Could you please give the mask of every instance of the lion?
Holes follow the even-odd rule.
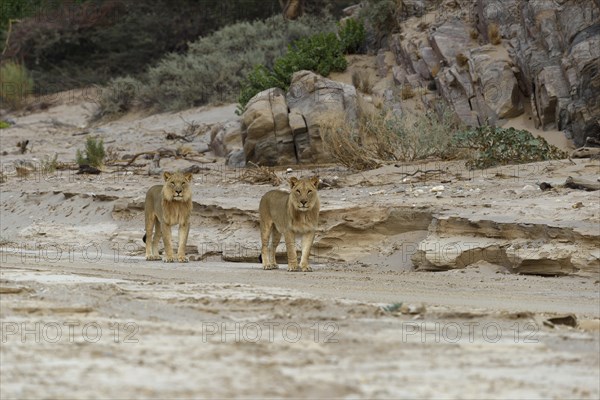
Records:
[[[285,240],[288,258],[288,271],[299,271],[310,272],[312,270],[308,263],[308,259],[318,223],[320,207],[320,202],[317,190],[319,178],[316,176],[311,178],[298,179],[294,177],[290,178],[291,193],[278,190],[269,191],[261,199],[259,208],[261,239],[262,244],[261,257],[263,269],[267,270],[279,268],[276,262],[275,253],[283,233]],[[295,244],[295,234],[302,234],[302,249],[300,266],[298,266]]]
[[[177,257],[178,262],[188,262],[185,252],[189,231],[192,206],[192,193],[190,185],[192,174],[178,172],[174,173],[164,172],[163,177],[165,181],[164,185],[155,185],[148,190],[145,201],[145,234],[143,239],[146,244],[146,261],[161,260],[158,251],[158,243],[162,235],[165,251],[164,262],[175,262],[173,252],[171,230],[171,225],[179,225],[179,235]],[[151,234],[154,227],[154,236]]]

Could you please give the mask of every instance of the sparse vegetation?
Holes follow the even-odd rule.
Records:
[[[461,67],[465,67],[468,63],[468,57],[463,53],[461,52],[456,55],[456,60],[457,64]]]
[[[84,151],[77,150],[76,157],[76,163],[81,166],[82,165],[88,165],[94,167],[99,167],[103,165],[103,162],[106,155],[106,152],[104,148],[104,144],[102,139],[97,140],[97,139],[91,137],[87,137]]]
[[[470,35],[471,39],[476,40],[479,38],[479,33],[477,29],[476,28],[472,28],[470,31]]]
[[[566,158],[568,154],[554,146],[549,144],[541,137],[534,137],[528,130],[517,130],[513,128],[501,128],[490,126],[483,126],[456,134],[452,140],[452,145],[456,148],[468,149],[472,151],[470,158],[465,165],[471,169],[478,169],[487,168],[499,165],[526,163],[545,160]]]
[[[242,85],[262,87],[260,73],[253,72],[258,65],[267,70],[273,67],[276,60],[284,54],[288,45],[293,41],[316,32],[333,32],[336,24],[330,19],[322,17],[304,17],[294,21],[284,21],[279,15],[262,21],[237,23],[223,28],[209,36],[201,38],[189,45],[189,50],[184,54],[169,54],[137,78],[121,78],[111,81],[100,102],[100,117],[126,111],[135,105],[156,110],[176,110],[205,104],[236,100],[240,94],[240,88],[247,91]],[[136,88],[132,94],[130,88]],[[252,78],[257,82],[249,82]]]
[[[24,106],[26,97],[32,93],[33,89],[33,80],[27,70],[23,65],[9,61],[4,63],[0,67],[0,99],[2,104],[13,109],[18,109]]]
[[[10,127],[11,126],[10,123],[7,122],[3,120],[0,120],[0,129],[5,129]]]
[[[364,70],[354,70],[352,73],[352,82],[356,89],[363,93],[367,94],[371,94],[373,89],[373,83],[371,80],[371,76],[368,71]]]
[[[497,24],[495,23],[490,23],[488,26],[488,38],[491,44],[496,45],[502,44],[501,43],[501,36],[499,28]]]
[[[58,168],[59,165],[58,160],[58,154],[55,153],[53,157],[45,156],[43,160],[41,162],[41,169],[42,173],[46,174],[50,174],[55,172]]]
[[[444,159],[454,154],[454,150],[450,145],[453,134],[459,128],[452,112],[448,108],[442,107],[439,115],[432,111],[428,112],[417,117],[408,116],[400,117],[384,112],[362,117],[356,125],[345,121],[344,116],[334,115],[323,116],[320,123],[324,146],[336,161],[354,170],[366,170],[376,168],[386,162],[395,161],[409,161],[431,157]]]
[[[349,54],[354,54],[359,52],[364,45],[365,39],[365,30],[363,22],[352,18],[350,18],[345,20],[343,24],[338,24],[338,34],[342,49],[343,52]]]
[[[438,74],[441,68],[440,64],[435,64],[431,69],[431,76],[435,78]]]
[[[402,100],[405,100],[413,98],[415,95],[415,93],[412,87],[412,85],[408,84],[404,84],[401,89],[400,95]]]

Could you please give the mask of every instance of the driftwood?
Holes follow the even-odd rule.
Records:
[[[564,186],[568,188],[580,190],[593,191],[600,190],[600,182],[595,182],[581,179],[577,178],[573,178],[569,176],[566,180]]]
[[[600,155],[600,147],[582,147],[573,151],[571,155],[572,158],[588,158]]]
[[[281,179],[275,173],[272,168],[267,167],[258,165],[252,162],[247,163],[252,167],[247,167],[243,172],[239,178],[240,181],[248,183],[258,184],[265,183],[270,183],[274,186],[278,186],[281,182]]]
[[[22,154],[23,154],[27,151],[27,147],[29,143],[29,140],[22,140],[24,141],[20,141],[17,143],[17,147],[19,147],[21,155]]]

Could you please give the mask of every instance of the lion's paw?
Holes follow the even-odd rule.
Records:
[[[178,256],[178,262],[183,263],[185,263],[189,262],[189,258],[185,256]]]
[[[163,260],[163,262],[168,263],[173,263],[175,261],[174,257],[165,257]]]
[[[264,265],[263,268],[265,270],[272,270],[277,269],[280,267],[276,264],[272,264],[268,265]]]
[[[311,272],[313,271],[311,267],[307,264],[308,265],[302,265],[301,268],[303,272]]]
[[[149,261],[156,261],[161,260],[161,257],[160,256],[156,256],[152,255],[153,256],[146,256],[146,260]]]
[[[288,271],[291,272],[296,272],[300,271],[300,269],[298,265],[288,265]]]

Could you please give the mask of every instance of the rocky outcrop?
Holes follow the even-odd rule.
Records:
[[[289,90],[286,94],[280,89],[269,89],[258,94],[249,101],[242,117],[242,141],[246,161],[265,166],[320,162],[328,161],[328,155],[323,146],[320,129],[321,121],[329,116],[344,114],[351,121],[356,119],[357,108],[355,87],[330,80],[309,71],[299,71],[293,75]]]
[[[484,261],[505,267],[509,272],[548,275],[567,275],[576,272],[580,274],[596,274],[600,265],[600,255],[596,245],[597,235],[581,232],[576,229],[554,226],[548,224],[532,223],[501,222],[490,220],[474,220],[458,217],[436,217],[432,220],[427,238],[419,243],[417,251],[412,255],[413,262],[417,268],[425,270],[445,270],[466,267],[480,261]]]
[[[406,22],[402,33],[391,36],[389,44],[396,58],[393,74],[396,84],[424,88],[429,86],[428,81],[434,80],[440,95],[451,105],[462,122],[468,125],[503,124],[504,120],[523,114],[527,102],[531,103],[532,117],[538,128],[570,131],[577,145],[583,145],[587,137],[600,138],[600,6],[595,0],[562,0],[558,2],[506,0],[453,0],[444,2],[429,23],[419,22],[420,29],[412,29]]]

